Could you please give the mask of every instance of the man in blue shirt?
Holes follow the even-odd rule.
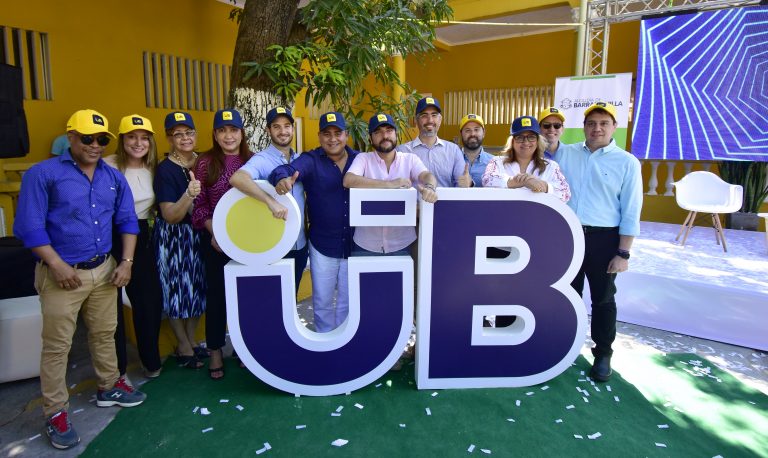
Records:
[[[596,346],[591,350],[595,358],[589,376],[600,382],[608,381],[612,373],[610,362],[616,331],[615,277],[617,273],[627,271],[630,251],[634,238],[639,235],[642,200],[641,168],[638,159],[617,146],[612,136],[617,127],[615,106],[599,101],[585,110],[584,131],[586,140],[582,143],[567,145],[556,154],[555,159],[560,166],[571,188],[572,195],[568,204],[574,211],[582,224],[585,240],[585,252],[582,266],[571,285],[578,293],[582,293],[585,275],[590,287],[592,304],[591,336]]]
[[[89,346],[98,384],[96,402],[99,407],[114,406],[131,407],[142,403],[146,395],[134,389],[118,373],[114,338],[117,322],[117,287],[124,287],[130,281],[136,237],[139,230],[132,194],[124,176],[100,159],[113,134],[109,133],[107,119],[94,110],[80,110],[72,115],[67,124],[67,136],[71,146],[63,155],[35,164],[23,177],[14,232],[40,261],[36,265],[35,284],[40,297],[43,323],[40,379],[47,434],[53,446],[62,450],[73,447],[81,440],[68,419],[68,394],[66,380],[67,360],[80,310],[88,331]],[[117,262],[110,255],[113,225],[122,233],[122,258]]]
[[[350,255],[353,232],[349,222],[349,190],[343,186],[343,177],[359,152],[347,146],[348,132],[342,113],[331,112],[321,115],[318,136],[320,147],[302,154],[293,162],[277,167],[270,175],[269,180],[280,194],[290,193],[295,183],[299,181],[304,185],[309,223],[309,248],[310,270],[313,288],[314,325],[317,332],[328,332],[342,324],[347,317],[349,305],[347,260]]]
[[[471,187],[472,180],[460,149],[455,143],[440,139],[437,135],[442,121],[441,108],[438,99],[431,97],[424,97],[417,104],[415,118],[415,123],[419,130],[419,135],[416,139],[398,146],[397,151],[416,154],[437,180],[437,185],[441,187]]]
[[[483,118],[475,114],[467,114],[461,119],[459,128],[463,146],[462,150],[464,158],[466,171],[470,174],[472,180],[471,187],[482,187],[482,177],[493,155],[484,151],[483,147],[483,143],[485,132]]]
[[[541,111],[537,119],[540,125],[542,136],[546,139],[547,145],[547,149],[544,153],[545,159],[553,159],[556,153],[562,149],[565,145],[559,141],[564,131],[565,117],[560,110],[554,107],[550,107]]]
[[[254,180],[267,180],[272,171],[278,166],[293,163],[299,156],[291,147],[294,135],[294,119],[290,110],[283,107],[275,107],[268,111],[266,117],[267,131],[271,140],[270,146],[254,155],[230,178],[230,184],[245,194],[264,202],[272,212],[274,217],[285,219],[288,210],[257,185]],[[294,259],[295,275],[295,288],[298,293],[301,277],[307,263],[308,251],[304,226],[304,212],[305,202],[303,184],[299,182],[292,187],[291,192],[299,207],[302,225],[297,241],[292,250],[285,257]]]

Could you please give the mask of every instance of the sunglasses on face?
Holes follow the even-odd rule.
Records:
[[[551,128],[558,129],[562,128],[563,124],[561,123],[542,123],[541,126],[544,129],[549,129]]]
[[[111,138],[105,135],[96,137],[93,135],[80,135],[80,142],[84,145],[92,145],[95,140],[99,146],[107,146],[110,142]]]

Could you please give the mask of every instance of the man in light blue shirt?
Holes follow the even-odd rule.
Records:
[[[415,118],[415,123],[419,130],[419,137],[409,142],[398,146],[397,151],[416,154],[436,178],[438,187],[471,187],[472,180],[462,154],[458,146],[454,143],[438,138],[437,133],[441,125],[442,119],[441,109],[438,99],[431,97],[424,97],[417,104]]]
[[[585,110],[584,131],[586,140],[582,143],[568,145],[558,151],[555,157],[571,188],[572,195],[568,204],[576,213],[582,225],[585,238],[585,252],[582,266],[571,286],[581,295],[585,276],[590,286],[592,305],[591,336],[596,346],[591,350],[595,358],[589,375],[598,382],[608,381],[612,373],[610,359],[613,352],[611,345],[615,339],[616,327],[615,279],[617,273],[627,271],[631,245],[635,237],[639,235],[642,198],[641,166],[639,160],[617,146],[612,136],[617,127],[615,106],[599,101]]]
[[[268,112],[266,118],[267,129],[271,142],[267,148],[257,153],[230,178],[230,184],[245,194],[264,202],[276,218],[285,218],[288,211],[271,196],[262,190],[254,180],[267,180],[270,174],[276,167],[293,162],[299,155],[291,149],[294,133],[294,119],[290,110],[283,107],[275,107]],[[304,226],[304,219],[305,201],[303,185],[300,181],[293,186],[291,193],[298,205],[301,216],[301,230],[294,248],[285,256],[295,260],[295,286],[298,291],[302,274],[307,264],[308,250]]]
[[[462,150],[467,170],[472,178],[471,187],[482,187],[482,177],[489,163],[493,157],[490,153],[485,152],[482,146],[485,134],[484,123],[483,118],[475,114],[467,114],[461,119],[459,127],[463,146]]]

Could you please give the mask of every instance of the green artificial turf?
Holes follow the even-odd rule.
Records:
[[[297,397],[272,389],[229,360],[224,380],[209,380],[207,372],[178,368],[169,360],[160,378],[142,385],[149,398],[142,406],[122,410],[111,423],[87,448],[82,456],[170,457],[181,456],[254,456],[309,457],[446,457],[476,455],[528,457],[657,457],[707,457],[768,456],[768,420],[766,395],[750,388],[693,354],[641,356],[634,359],[626,379],[616,372],[610,383],[593,386],[584,375],[590,364],[582,357],[560,376],[542,385],[525,388],[501,389],[416,390],[412,363],[399,372],[391,372],[375,383],[347,396]],[[338,438],[350,441],[339,448],[330,444]],[[205,406],[211,413],[205,416],[199,412]],[[590,393],[586,397],[577,387]]]

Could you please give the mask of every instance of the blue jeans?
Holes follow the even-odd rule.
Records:
[[[334,258],[323,255],[309,243],[310,271],[312,282],[314,317],[315,331],[324,333],[333,330],[346,320],[349,309],[348,274],[348,263],[347,259]]]

